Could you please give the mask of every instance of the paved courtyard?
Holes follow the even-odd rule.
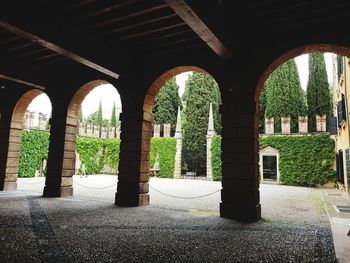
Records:
[[[250,224],[238,222],[218,217],[220,197],[220,182],[185,179],[178,180],[151,178],[150,185],[151,205],[146,207],[124,208],[113,206],[117,180],[117,176],[106,176],[96,175],[86,178],[74,177],[74,186],[75,196],[66,198],[41,198],[44,178],[18,179],[18,192],[0,192],[0,262],[336,262],[331,227],[329,218],[340,217],[331,205],[335,202],[348,202],[334,189],[319,189],[262,184],[260,188],[263,220]],[[347,215],[343,215],[343,219],[347,221]]]

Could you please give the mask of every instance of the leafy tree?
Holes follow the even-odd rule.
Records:
[[[114,102],[111,115],[110,124],[112,128],[113,126],[114,130],[114,138],[116,138],[116,131],[118,123],[117,120],[116,113],[116,109],[115,102]]]
[[[298,129],[298,116],[302,116],[306,114],[307,110],[305,95],[301,87],[300,81],[296,65],[295,60],[291,59],[277,68],[269,77],[265,82],[264,87],[266,90],[266,104],[265,117],[268,118],[274,117],[276,131],[281,131],[281,117],[291,116],[291,131],[295,133]]]
[[[103,119],[103,117],[102,106],[101,101],[100,99],[99,106],[97,113],[97,124],[99,127],[99,138],[103,137],[102,136]]]
[[[171,124],[171,133],[174,134],[176,127],[176,122],[178,106],[181,106],[181,99],[179,95],[179,87],[176,83],[175,76],[165,83],[165,84],[157,95],[155,99],[154,106],[153,105],[154,123],[157,124],[161,124],[161,125],[169,123]]]
[[[221,98],[219,89],[217,84],[213,78],[210,75],[196,72],[194,72],[187,80],[183,99],[186,105],[184,109],[185,122],[183,124],[183,145],[185,161],[190,171],[198,171],[202,174],[205,173],[206,159],[206,135],[208,127],[208,120],[210,104],[211,102],[213,106],[214,124],[217,133],[220,133],[221,127],[221,118],[219,112],[219,106],[221,103]]]
[[[313,53],[309,55],[309,74],[307,88],[308,117],[309,131],[316,131],[316,115],[321,115],[326,114],[328,118],[330,116],[332,109],[331,97],[327,75],[326,66],[323,53]]]

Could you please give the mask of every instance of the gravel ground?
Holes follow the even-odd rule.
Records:
[[[182,200],[166,196],[156,191],[180,197],[194,197],[214,192],[220,188],[220,183],[186,179],[178,180],[150,179],[152,205],[146,207],[122,208],[113,206],[115,186],[103,189],[89,189],[84,187],[104,187],[111,186],[117,181],[115,176],[91,176],[87,178],[75,177],[75,196],[67,198],[41,198],[42,178],[26,179],[19,179],[19,190],[15,192],[0,192],[0,262],[299,262],[336,262],[331,232],[326,213],[321,208],[319,198],[321,190],[315,189],[269,185],[261,185],[261,200],[264,220],[250,224],[242,223],[218,217],[219,192],[204,198]]]

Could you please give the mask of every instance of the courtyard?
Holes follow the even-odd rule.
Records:
[[[18,191],[0,193],[0,214],[1,248],[0,257],[2,262],[336,262],[330,219],[336,217],[348,220],[347,215],[334,211],[333,204],[349,204],[348,200],[338,194],[337,190],[286,186],[267,184],[260,184],[262,212],[262,220],[255,223],[243,223],[218,217],[219,209],[221,182],[187,179],[176,180],[170,179],[151,178],[150,183],[151,206],[129,208],[117,207],[113,204],[117,180],[116,176],[95,175],[86,177],[74,176],[74,196],[63,198],[41,198],[45,178],[18,178]]]

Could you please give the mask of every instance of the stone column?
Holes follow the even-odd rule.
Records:
[[[120,139],[120,135],[121,131],[120,132],[120,127],[117,127],[116,134],[116,138]]]
[[[265,118],[265,134],[274,134],[274,119],[273,117],[271,118]]]
[[[151,112],[142,111],[142,109],[135,109],[135,105],[129,105],[123,104],[123,113],[121,113],[121,124],[122,131],[121,135],[120,156],[118,171],[118,182],[117,191],[115,197],[115,204],[119,206],[137,206],[149,204],[149,183],[148,185],[150,169],[149,162],[150,142],[152,135],[152,128],[153,116]]]
[[[35,112],[33,111],[34,112],[29,112],[30,114],[30,122],[29,129],[33,129],[34,127]]]
[[[75,169],[75,148],[77,128],[77,115],[76,118],[67,116],[67,106],[62,105],[62,103],[58,102],[52,105],[52,112],[49,148],[49,153],[47,163],[47,172],[43,196],[48,197],[56,197],[73,195],[73,181],[72,177]],[[75,114],[71,112],[72,117]]]
[[[179,105],[178,110],[177,119],[175,135],[176,141],[176,150],[175,159],[174,174],[174,178],[178,179],[181,178],[181,171],[182,145],[182,138],[181,119],[181,110]]]
[[[298,116],[298,121],[299,133],[306,133],[307,135],[308,131],[308,116]]]
[[[256,104],[254,100],[254,96],[243,91],[249,90],[249,86],[256,86],[256,83],[244,84],[240,84],[239,79],[235,79],[235,86],[230,86],[220,85],[220,89],[227,92],[222,94],[223,101],[221,109],[222,129],[221,135],[222,135],[221,147],[222,151],[222,188],[221,193],[220,216],[227,218],[244,221],[258,221],[261,217],[261,208],[259,198],[259,173],[258,162],[259,158],[258,151],[258,129],[259,117],[256,113]],[[248,77],[241,81],[249,81]],[[232,75],[227,77],[232,79]]]
[[[288,117],[281,117],[281,124],[282,130],[282,134],[290,134],[290,123],[291,119],[289,115]]]
[[[320,122],[321,130],[322,132],[326,132],[327,126],[326,128],[327,118],[326,114],[322,115],[320,117]]]
[[[30,129],[30,111],[28,110],[25,111],[24,127],[26,129]]]
[[[325,132],[326,130],[326,120],[327,118],[325,114],[323,115],[316,115],[316,131],[319,132]]]
[[[170,138],[171,134],[171,125],[170,123],[168,124],[164,124],[163,137],[168,138]]]
[[[47,117],[45,116],[48,116],[42,113],[40,111],[38,116],[39,124],[38,126],[39,130],[46,130],[46,125]]]
[[[160,126],[162,125],[159,125],[155,124],[154,127],[154,133],[153,137],[155,138],[159,138],[160,136]]]
[[[11,191],[17,189],[17,181],[18,165],[20,148],[21,136],[21,126],[18,125],[17,128],[11,126],[11,110],[4,112],[3,110],[0,122],[0,185],[0,191]],[[16,143],[17,140],[20,143]],[[11,158],[13,160],[8,160]]]
[[[212,103],[210,103],[209,117],[207,134],[206,139],[207,137],[207,155],[206,164],[207,180],[213,180],[212,171],[212,167],[211,158],[212,160],[211,148],[212,140],[216,133],[215,133],[213,116]]]

